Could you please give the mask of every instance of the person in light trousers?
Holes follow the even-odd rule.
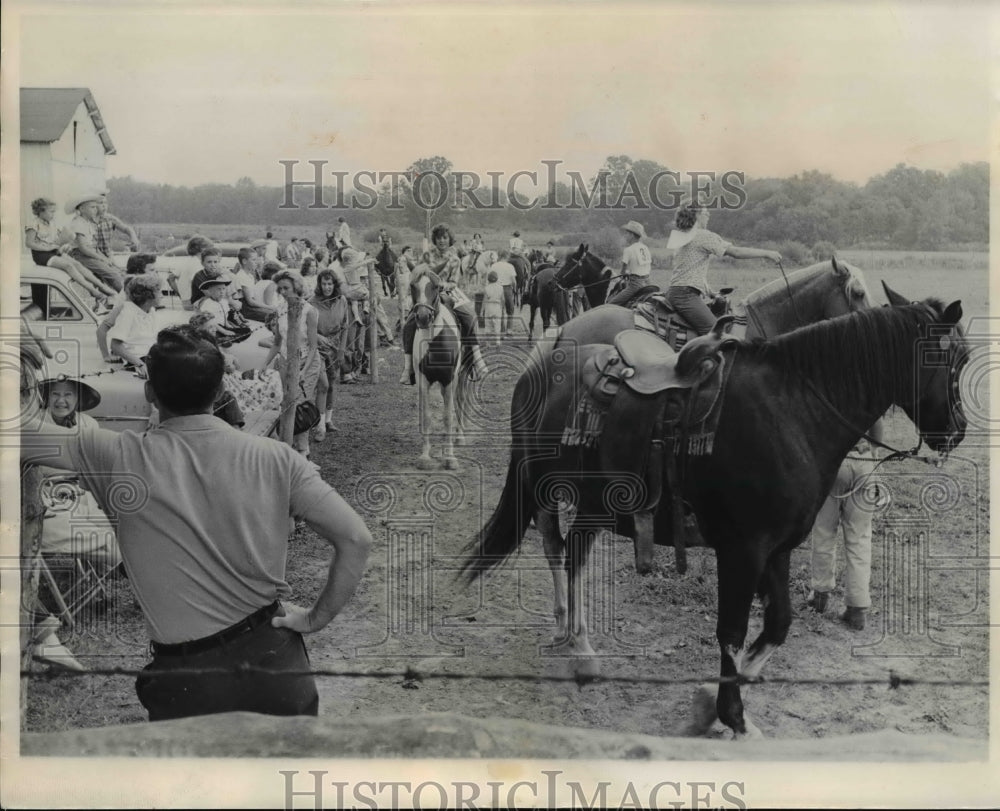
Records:
[[[874,445],[863,437],[847,455],[840,467],[833,487],[817,515],[812,532],[811,581],[812,593],[809,598],[809,605],[820,614],[826,610],[830,595],[836,584],[836,559],[838,530],[843,529],[845,557],[845,611],[839,618],[852,630],[864,630],[871,604],[870,585],[872,546],[872,520],[878,499],[869,496],[878,485],[871,476],[875,468]],[[882,442],[882,424],[880,419],[870,428],[869,437]]]

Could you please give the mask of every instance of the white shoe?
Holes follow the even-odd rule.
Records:
[[[33,648],[32,655],[35,660],[42,663],[67,669],[82,672],[88,671],[59,640],[57,636],[51,635]]]

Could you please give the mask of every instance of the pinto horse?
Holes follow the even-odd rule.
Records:
[[[728,340],[718,348],[730,369],[711,452],[689,457],[681,485],[684,497],[694,508],[707,544],[716,551],[718,586],[717,636],[721,658],[721,678],[716,701],[717,716],[738,737],[760,733],[745,719],[739,681],[756,678],[773,651],[784,642],[790,626],[789,553],[806,538],[835,479],[841,461],[870,425],[893,404],[903,409],[931,448],[945,454],[962,442],[967,422],[960,401],[959,375],[968,358],[959,301],[946,306],[934,299],[911,303],[886,288],[893,306],[864,310],[808,326],[765,341]],[[538,353],[516,384],[511,406],[512,450],[506,481],[498,506],[471,546],[462,570],[471,582],[516,551],[531,520],[536,521],[553,572],[556,592],[557,650],[579,658],[578,672],[593,676],[597,669],[587,633],[583,575],[596,525],[613,526],[622,486],[620,474],[599,464],[604,452],[560,442],[586,360],[606,347],[591,345],[547,356]],[[764,604],[764,625],[759,637],[744,651],[751,604],[756,593]],[[554,487],[578,509],[563,540]]]
[[[431,458],[430,389],[433,384],[439,384],[443,398],[444,444],[443,460],[446,469],[456,470],[459,466],[454,454],[454,443],[464,444],[464,418],[466,394],[471,363],[463,363],[463,345],[458,325],[452,313],[441,301],[441,280],[434,272],[417,270],[411,280],[411,292],[416,330],[412,359],[418,385],[419,407],[423,442],[422,453],[416,465],[422,470],[437,467]]]

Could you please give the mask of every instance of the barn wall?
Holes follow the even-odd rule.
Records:
[[[20,143],[20,178],[21,222],[18,229],[22,234],[24,225],[32,217],[30,205],[31,201],[42,196],[54,198],[53,188],[52,163],[50,156],[50,145],[45,143]],[[21,239],[22,252],[27,251]]]
[[[81,102],[60,139],[51,145],[53,182],[52,192],[60,206],[72,195],[105,188],[106,157],[103,146],[84,103]]]
[[[106,188],[106,157],[101,140],[83,102],[81,102],[60,139],[52,143],[20,143],[22,224],[31,217],[30,203],[39,196],[51,197],[58,205],[57,224],[64,224],[70,218],[63,213],[63,206],[73,195]]]

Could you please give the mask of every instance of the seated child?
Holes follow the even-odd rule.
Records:
[[[115,289],[104,283],[99,279],[86,267],[68,255],[73,245],[71,241],[62,239],[53,221],[57,204],[46,198],[37,198],[31,205],[35,219],[25,227],[25,245],[30,250],[35,264],[62,270],[74,282],[95,298],[98,314],[107,313],[107,298],[115,294]]]

